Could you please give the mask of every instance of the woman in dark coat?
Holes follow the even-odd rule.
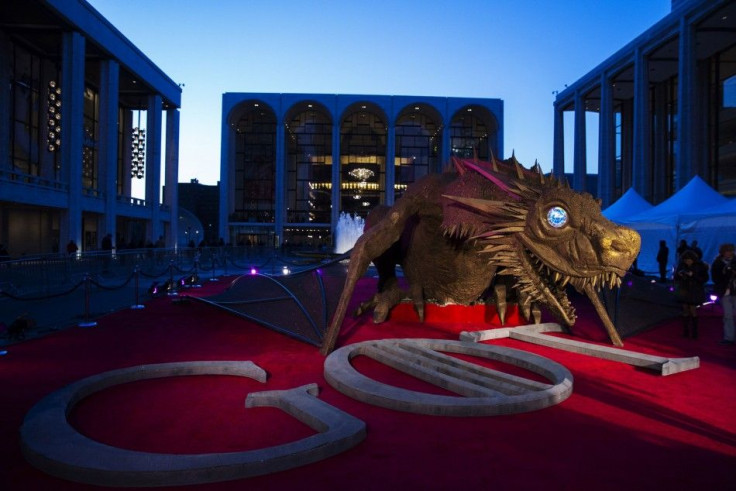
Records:
[[[705,302],[705,285],[709,278],[708,270],[708,266],[698,258],[697,254],[691,250],[687,250],[681,256],[675,272],[674,279],[676,300],[683,305],[683,336],[687,337],[691,336],[694,339],[698,337],[698,330],[697,307]]]

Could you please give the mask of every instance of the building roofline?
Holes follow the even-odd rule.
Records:
[[[71,25],[85,34],[88,40],[115,59],[128,70],[160,94],[167,103],[177,107],[181,107],[181,87],[175,82],[159,67],[92,6],[85,0],[39,0],[45,5]]]
[[[726,4],[729,0],[697,0],[689,2],[683,2],[668,14],[649,28],[563,90],[558,93],[553,105],[567,105],[574,99],[576,91],[581,90],[592,89],[599,84],[601,73],[615,74],[634,61],[634,57],[637,49],[642,49],[645,54],[654,50],[678,33],[680,19],[684,16],[690,17],[692,22],[696,22]]]

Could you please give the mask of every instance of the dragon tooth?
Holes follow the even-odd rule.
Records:
[[[567,275],[566,274],[563,278],[561,285],[563,287],[565,287],[569,282],[571,278]]]
[[[522,232],[524,231],[524,227],[516,226],[512,226],[510,227],[506,227],[498,229],[495,229],[495,232],[500,233],[515,233]]]
[[[482,252],[491,253],[496,253],[509,250],[508,246],[504,245],[489,245],[485,247],[484,247],[482,251]]]
[[[555,271],[554,274],[554,281],[555,283],[559,283],[561,276],[561,274],[559,272]]]

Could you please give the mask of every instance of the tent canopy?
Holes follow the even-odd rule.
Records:
[[[677,223],[680,215],[690,214],[696,211],[714,207],[725,203],[729,200],[716,191],[698,176],[694,176],[683,188],[666,200],[650,209],[630,217],[625,221],[630,223],[639,222],[658,222]]]
[[[631,187],[614,203],[602,211],[603,216],[613,221],[617,221],[643,212],[653,208],[653,205],[646,200],[632,187]]]
[[[716,191],[697,175],[685,186],[672,196],[658,205],[633,215],[622,214],[609,219],[624,224],[636,230],[641,235],[641,249],[637,264],[638,268],[650,274],[658,273],[658,266],[656,259],[660,240],[664,240],[670,250],[668,267],[671,271],[676,265],[677,259],[675,251],[680,240],[684,239],[689,243],[696,239],[703,252],[703,259],[707,262],[713,259],[721,242],[736,242],[736,204]]]

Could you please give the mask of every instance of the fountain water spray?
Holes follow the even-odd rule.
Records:
[[[336,230],[335,253],[340,254],[344,253],[353,248],[358,238],[362,235],[365,223],[364,219],[356,214],[352,215],[341,211],[337,224]]]

